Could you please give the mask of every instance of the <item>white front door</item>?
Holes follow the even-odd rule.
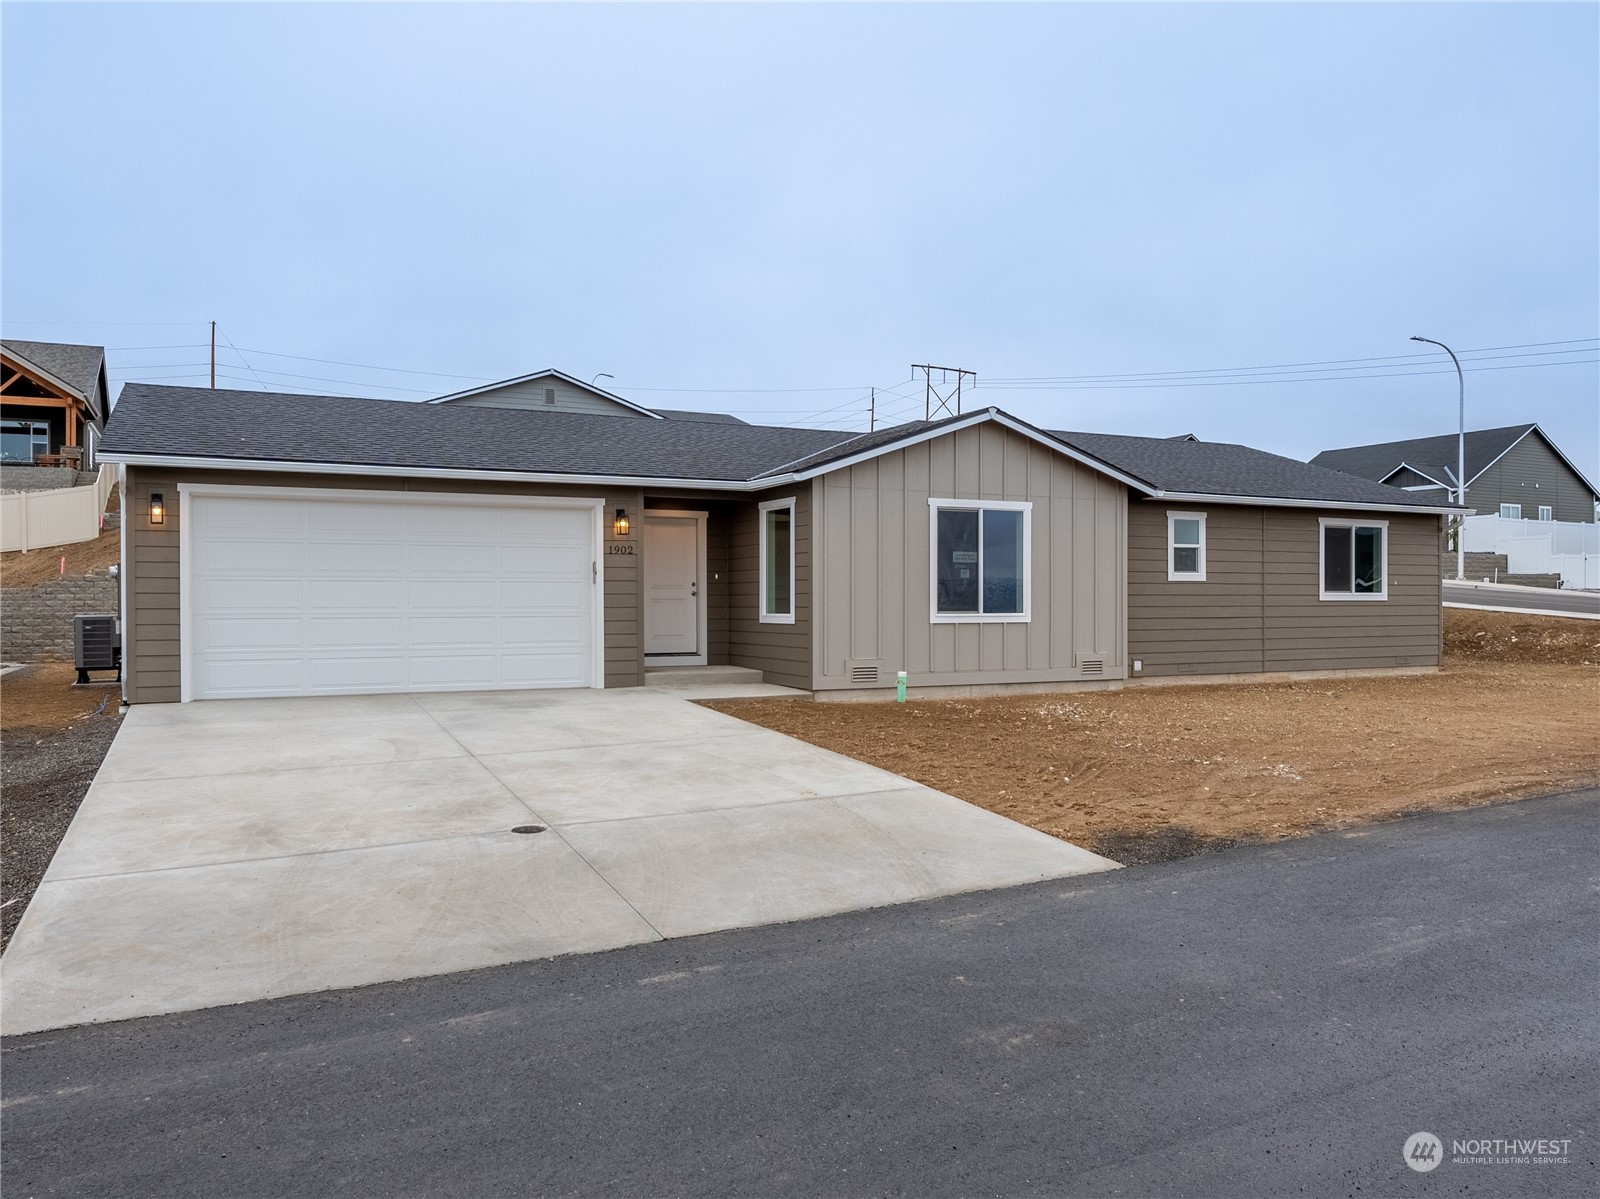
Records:
[[[220,488],[188,495],[183,525],[185,699],[418,691],[597,686],[598,507],[493,497],[430,496],[414,493],[317,493]]]
[[[644,584],[644,651],[647,656],[669,655],[694,659],[704,654],[701,639],[701,590],[699,572],[703,519],[695,515],[645,515],[643,524]]]

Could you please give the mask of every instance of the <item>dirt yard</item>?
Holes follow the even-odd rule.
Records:
[[[70,545],[24,552],[14,551],[0,554],[0,586],[33,587],[62,577],[104,572],[107,567],[120,562],[120,529],[110,527],[93,540]],[[61,566],[63,556],[65,561],[64,573]]]
[[[74,688],[75,671],[70,664],[46,664],[15,671],[0,678],[0,862],[0,950],[7,944],[119,727],[120,686],[111,683]]]
[[[725,701],[709,706],[890,770],[1127,863],[1163,860],[1242,841],[1269,840],[1431,809],[1458,807],[1600,784],[1600,622],[1448,609],[1445,668],[1437,674],[1255,685],[1150,687],[1119,691],[874,704],[820,704],[791,700]]]

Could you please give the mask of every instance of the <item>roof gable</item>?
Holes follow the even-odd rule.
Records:
[[[1379,481],[1392,477],[1403,466],[1435,478],[1447,477],[1453,481],[1460,451],[1460,433],[1322,451],[1310,460],[1312,464]],[[1536,435],[1599,500],[1600,493],[1536,422],[1483,430],[1470,430],[1465,433],[1465,462],[1468,487],[1526,437]]]
[[[0,344],[0,352],[35,374],[81,400],[98,416],[103,416],[103,405],[106,392],[103,347],[63,343],[37,342],[5,338]]]
[[[515,402],[515,398],[526,389],[549,384],[559,384],[562,389],[596,401],[602,411],[615,409],[615,415],[634,415],[658,419],[659,415],[651,410],[555,369],[548,369],[522,376],[482,385],[425,401],[430,404],[447,404],[466,401],[476,406],[498,406],[529,409],[533,404]],[[498,392],[507,397],[504,404],[493,403]]]

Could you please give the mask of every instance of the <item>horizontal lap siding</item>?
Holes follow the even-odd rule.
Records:
[[[586,498],[604,496],[607,516],[619,506],[637,513],[643,504],[638,490],[606,490],[481,481],[444,481],[232,471],[183,471],[129,466],[122,508],[129,535],[125,564],[128,609],[124,614],[124,653],[127,696],[130,702],[178,702],[181,698],[181,657],[179,597],[179,482],[255,486],[275,486],[341,490],[404,491],[419,494],[484,494]],[[643,667],[639,615],[639,556],[604,553],[604,666],[606,687],[641,685]],[[162,492],[167,516],[162,526],[152,526],[148,520],[150,492]],[[615,540],[610,518],[602,523],[607,546]],[[627,539],[638,545],[637,525]]]
[[[1129,659],[1142,661],[1141,678],[1185,673],[1204,674],[1251,673],[1263,670],[1263,616],[1262,509],[1223,505],[1173,505],[1134,498],[1129,501],[1128,590]],[[1206,516],[1206,578],[1204,582],[1168,580],[1168,511],[1201,512]]]
[[[812,483],[798,483],[788,487],[757,495],[735,508],[728,531],[728,568],[727,661],[733,665],[762,670],[766,682],[806,690],[812,689]],[[759,618],[759,503],[795,497],[795,622],[791,624],[762,623]]]
[[[996,423],[987,423],[881,456],[817,479],[818,615],[813,667],[818,689],[849,687],[850,660],[881,661],[884,683],[904,669],[912,686],[1065,681],[1123,677],[1125,493],[1121,485]],[[930,498],[1032,501],[1030,622],[935,624],[930,617]],[[1087,675],[1079,665],[1082,656],[1102,659],[1104,671]]]
[[[1143,660],[1142,676],[1400,667],[1439,664],[1442,619],[1439,573],[1440,525],[1438,517],[1383,514],[1364,518],[1389,522],[1389,590],[1384,601],[1340,601],[1320,599],[1320,516],[1364,517],[1359,513],[1219,505],[1174,505],[1132,500],[1129,519],[1129,657]],[[1200,511],[1207,515],[1207,581],[1181,582],[1167,580],[1167,512]]]
[[[1438,563],[1442,548],[1440,519],[1436,516],[1326,512],[1271,508],[1265,513],[1266,588],[1265,669],[1272,671],[1374,668],[1439,665],[1442,629],[1442,598]],[[1384,601],[1337,601],[1320,599],[1319,515],[1388,521],[1388,596]]]
[[[1468,486],[1468,505],[1482,514],[1497,514],[1502,503],[1520,504],[1522,518],[1537,519],[1539,505],[1551,506],[1554,520],[1588,523],[1595,520],[1594,495],[1584,483],[1536,433],[1530,433],[1493,465],[1486,469]]]

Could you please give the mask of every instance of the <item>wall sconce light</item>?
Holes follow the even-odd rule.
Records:
[[[631,523],[625,509],[619,506],[615,511],[615,515],[613,524],[614,534],[618,537],[625,537],[630,533]]]
[[[149,520],[152,525],[159,525],[164,523],[165,513],[163,494],[158,492],[153,492],[150,497]]]

